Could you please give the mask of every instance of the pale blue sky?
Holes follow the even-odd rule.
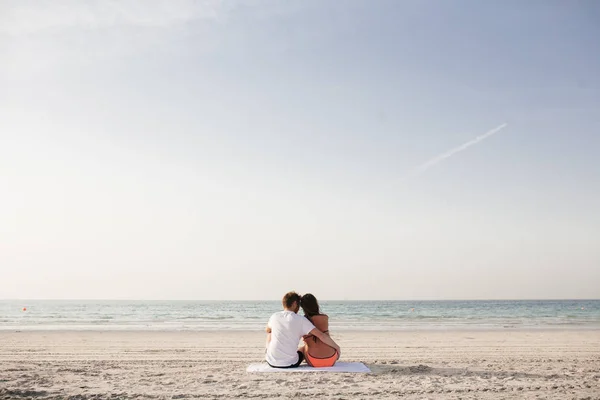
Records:
[[[0,298],[278,299],[286,290],[311,291],[320,298],[341,299],[600,298],[600,53],[600,4],[594,1],[254,1],[57,1],[35,2],[4,0],[0,4]],[[403,180],[415,167],[506,122],[505,129],[408,180]]]

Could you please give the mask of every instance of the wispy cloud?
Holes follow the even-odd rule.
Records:
[[[177,24],[187,23],[196,20],[207,19],[217,20],[221,19],[227,7],[224,1],[216,0],[206,0],[200,1],[186,0],[54,0],[33,2],[18,0],[4,0],[0,5],[0,33],[12,35],[25,35],[70,28],[99,29],[122,26],[167,27]]]
[[[445,152],[431,159],[415,168],[401,179],[402,182],[413,178],[423,173],[429,169],[460,152],[461,152],[474,145],[488,138],[497,133],[506,127],[508,123],[503,123],[497,127],[459,146]]]

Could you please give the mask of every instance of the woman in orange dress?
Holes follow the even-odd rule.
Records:
[[[313,367],[332,367],[339,358],[338,352],[333,348],[327,345],[313,335],[306,335],[304,338],[305,345],[301,350],[303,351],[307,364]],[[305,317],[311,321],[315,327],[325,334],[329,335],[328,321],[329,317],[325,314],[321,314],[318,302],[314,295],[310,294],[305,294],[301,299],[301,306]]]

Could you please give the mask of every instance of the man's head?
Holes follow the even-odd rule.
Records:
[[[292,311],[296,313],[299,311],[301,298],[300,295],[293,291],[285,294],[282,300],[282,304],[285,311],[286,310]]]

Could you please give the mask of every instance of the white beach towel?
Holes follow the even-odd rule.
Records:
[[[330,367],[315,368],[307,365],[303,365],[297,368],[274,368],[265,363],[257,363],[249,365],[246,372],[268,373],[269,372],[331,372],[362,373],[370,373],[371,371],[365,364],[358,362],[337,362],[334,366]]]

